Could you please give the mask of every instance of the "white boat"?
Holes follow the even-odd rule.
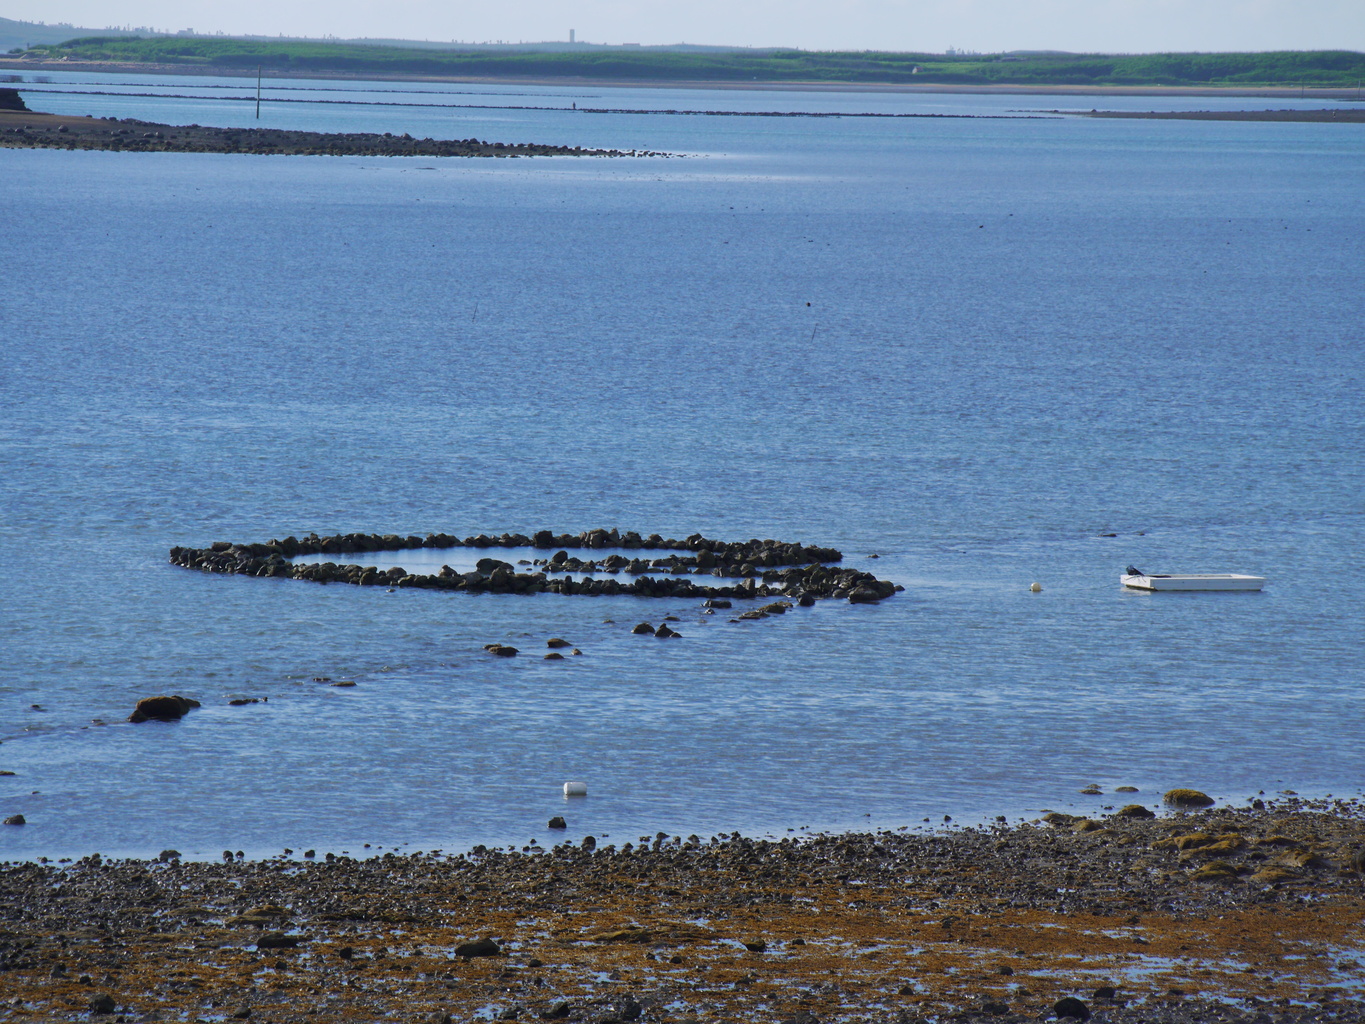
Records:
[[[1188,574],[1145,574],[1129,565],[1126,573],[1120,577],[1122,585],[1129,588],[1152,591],[1260,591],[1266,582],[1264,577],[1243,574],[1223,573]]]

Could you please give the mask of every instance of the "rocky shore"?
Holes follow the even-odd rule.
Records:
[[[546,156],[620,157],[667,155],[650,151],[599,150],[576,147],[520,143],[514,144],[467,139],[459,140],[416,139],[407,134],[325,133],[256,128],[216,128],[197,125],[175,126],[132,119],[104,119],[46,114],[0,108],[0,148],[45,148],[142,152],[231,153],[270,155],[296,155],[422,157],[523,157]]]
[[[909,831],[764,840],[655,834],[609,844],[594,840],[447,856],[436,852],[358,858],[291,851],[253,863],[224,850],[221,863],[187,863],[169,849],[156,861],[108,861],[95,854],[74,863],[0,864],[0,1014],[11,1020],[72,1020],[434,1021],[484,1020],[870,1022],[1095,1020],[1121,1022],[1288,1022],[1365,1020],[1363,946],[1365,820],[1357,802],[1288,799],[1143,818],[1121,812],[928,833]]]
[[[202,571],[370,586],[411,587],[454,591],[528,594],[546,592],[569,595],[703,598],[717,600],[785,597],[807,605],[823,598],[845,598],[853,603],[876,603],[903,588],[863,571],[827,565],[843,560],[838,550],[770,540],[719,541],[695,534],[681,541],[653,535],[597,529],[574,535],[553,533],[482,535],[459,538],[444,533],[421,536],[362,534],[292,537],[260,543],[215,542],[208,548],[173,547],[168,557],[173,564]],[[560,549],[551,557],[527,563],[533,571],[520,571],[511,563],[491,557],[479,560],[474,571],[460,573],[445,565],[437,574],[414,574],[397,567],[384,570],[354,562],[290,563],[295,556],[459,547]],[[606,549],[673,552],[666,556],[650,558],[614,554],[600,559],[583,559],[569,554],[569,549]],[[694,577],[731,578],[737,582],[717,586],[695,582]],[[553,573],[606,574],[606,578],[563,578]]]

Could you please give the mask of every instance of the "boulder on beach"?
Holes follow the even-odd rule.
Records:
[[[1090,1019],[1090,1012],[1084,1003],[1077,998],[1068,996],[1058,1000],[1053,1007],[1053,1013],[1059,1018],[1086,1021]]]
[[[1197,790],[1185,788],[1177,788],[1166,792],[1163,796],[1164,802],[1173,807],[1182,808],[1201,808],[1213,805],[1215,801],[1203,792]]]
[[[166,721],[175,721],[180,719],[190,710],[201,706],[199,701],[177,695],[160,695],[139,700],[134,711],[127,720],[133,723],[141,723],[149,720]]]
[[[1123,818],[1148,819],[1157,817],[1154,812],[1142,805],[1138,804],[1126,805],[1115,812],[1113,816]]]
[[[24,102],[17,89],[7,88],[0,88],[0,110],[27,112],[30,110]]]
[[[499,956],[502,951],[497,942],[491,939],[486,938],[480,940],[459,944],[454,951],[456,955],[465,958]]]

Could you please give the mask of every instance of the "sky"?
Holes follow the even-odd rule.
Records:
[[[653,44],[686,43],[836,49],[941,52],[950,48],[983,53],[1035,49],[1117,53],[1299,49],[1365,49],[1365,0],[692,0],[664,3],[653,0],[320,0],[2,0],[0,15],[19,20],[68,23],[81,27],[127,26],[206,33],[397,38],[471,42],[567,40],[571,28],[580,42]]]

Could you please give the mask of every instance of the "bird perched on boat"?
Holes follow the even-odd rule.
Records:
[[[1135,567],[1131,565],[1128,565],[1125,570],[1128,575],[1135,576],[1143,576],[1145,574]]]

